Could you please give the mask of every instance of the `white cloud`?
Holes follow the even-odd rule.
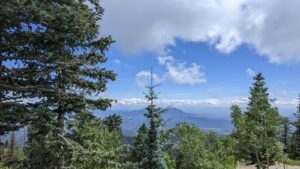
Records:
[[[171,56],[162,56],[158,58],[158,60],[160,64],[165,66],[167,71],[167,72],[165,76],[166,79],[169,79],[178,84],[188,84],[192,85],[195,84],[204,83],[207,81],[204,73],[201,69],[201,66],[195,63],[193,63],[189,66],[184,62],[180,62],[176,60]]]
[[[245,105],[249,102],[249,98],[247,97],[241,97],[239,98],[234,98],[229,101],[229,102],[232,106],[234,104],[239,105]]]
[[[284,99],[280,100],[274,100],[276,101],[272,104],[279,107],[290,108],[296,108],[298,106],[299,102],[299,101],[298,99],[286,100],[288,99]]]
[[[171,56],[162,56],[158,57],[159,64],[164,65],[168,62],[174,62],[174,58]]]
[[[203,99],[160,99],[156,101],[156,104],[164,106],[168,106],[172,105],[179,106],[208,106],[225,107],[229,107],[234,104],[238,105],[242,107],[246,107],[249,100],[248,97],[240,97],[238,98],[231,98],[217,99],[213,98]],[[115,104],[120,105],[147,105],[148,103],[149,102],[145,99],[137,98],[131,98],[127,99],[118,99],[117,103],[113,103]],[[281,100],[277,100],[273,103],[273,107],[274,106],[282,108],[293,108],[297,107],[298,103],[298,99],[292,99],[290,100],[285,99]]]
[[[117,100],[117,102],[113,104],[126,105],[143,105],[148,103],[146,99],[130,98],[132,99],[121,99]]]
[[[141,72],[137,73],[136,78],[137,85],[140,87],[144,87],[150,84],[151,76],[151,72],[147,71],[139,71]],[[153,73],[153,82],[156,84],[161,82],[162,81],[160,77],[157,74]]]
[[[189,67],[188,66],[187,68],[185,63],[179,63],[175,64],[171,63],[167,63],[166,66],[168,73],[167,71],[167,76],[173,81],[179,84],[191,84],[191,85],[200,83],[204,83],[207,81],[204,74],[201,70],[201,68],[198,64],[194,63]]]
[[[117,65],[121,65],[121,61],[117,59],[115,59],[114,58],[113,63]]]
[[[176,39],[192,42],[205,42],[209,43],[221,52],[228,53],[234,51],[240,44],[247,44],[251,46],[260,54],[268,57],[271,62],[282,63],[300,61],[300,23],[297,22],[300,16],[299,8],[300,4],[300,0],[290,0],[287,2],[283,0],[203,0],[199,1],[195,0],[154,0],[150,1],[132,0],[106,0],[102,1],[105,12],[101,25],[104,34],[111,34],[118,44],[127,52],[134,52],[149,51],[156,52],[163,51],[169,45],[176,45]]]
[[[220,105],[221,103],[221,101],[217,99],[206,99],[200,100],[202,99],[197,100],[181,99],[160,99],[156,101],[157,104],[162,105]],[[130,99],[119,99],[116,104],[123,105],[144,105],[148,104],[148,101],[145,99],[132,98]]]
[[[247,68],[246,73],[249,74],[247,75],[251,77],[255,76],[256,73],[250,68]]]

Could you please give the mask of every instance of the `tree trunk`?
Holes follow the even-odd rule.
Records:
[[[266,147],[266,156],[267,160],[266,158],[267,164],[267,169],[269,169],[269,156],[268,147]]]
[[[60,141],[64,135],[64,111],[62,107],[62,101],[61,103],[62,97],[62,93],[64,90],[64,86],[62,81],[63,73],[62,69],[59,70],[58,79],[58,107],[57,111],[58,115],[58,127],[59,129],[57,135],[58,133],[57,139],[58,137],[58,141]],[[64,151],[62,150],[60,150],[57,163],[57,169],[63,169],[64,167]]]
[[[63,112],[59,112],[58,117],[58,125],[59,129],[58,134],[62,136],[64,135],[64,114]],[[64,152],[60,152],[57,163],[57,168],[59,169],[63,169],[64,167]],[[57,138],[61,140],[61,137],[57,136],[59,137]]]
[[[257,165],[257,169],[261,169],[261,167],[259,157],[258,152],[256,151]]]

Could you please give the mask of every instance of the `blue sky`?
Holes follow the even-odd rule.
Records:
[[[188,112],[206,114],[217,113],[228,116],[229,108],[233,103],[244,107],[246,106],[253,75],[259,72],[264,74],[271,98],[277,99],[274,105],[280,108],[282,114],[290,114],[296,111],[300,89],[300,23],[298,22],[300,15],[299,8],[300,0],[290,0],[288,4],[281,0],[173,0],[154,0],[150,1],[132,0],[104,0],[100,2],[105,10],[103,18],[99,23],[100,27],[100,36],[112,35],[115,42],[107,53],[109,60],[103,66],[114,71],[118,74],[116,82],[109,82],[107,91],[97,96],[115,99],[119,101],[113,104],[112,109],[132,109],[143,108],[147,103],[144,98],[145,86],[149,81],[149,72],[152,65],[154,72],[154,82],[161,84],[157,90],[161,92],[158,104],[162,106],[171,106],[180,108]]]
[[[177,106],[195,112],[208,106],[212,109],[220,107],[227,107],[235,103],[245,105],[245,100],[249,95],[249,88],[253,82],[251,72],[249,75],[249,70],[255,72],[261,72],[264,74],[269,91],[272,98],[276,98],[280,102],[275,106],[291,108],[296,107],[296,101],[299,91],[300,77],[299,79],[300,69],[299,64],[273,64],[265,57],[261,56],[252,48],[246,45],[242,45],[233,52],[229,54],[223,54],[208,44],[204,43],[185,42],[178,40],[175,46],[168,47],[168,56],[171,56],[179,62],[185,62],[188,68],[191,64],[195,63],[201,66],[201,70],[205,75],[206,82],[201,82],[193,84],[181,84],[168,78],[158,81],[162,84],[157,90],[161,92],[160,99],[165,100],[171,100],[169,104],[176,107],[174,100],[196,101],[201,102],[192,104],[184,102]],[[138,85],[138,81],[137,74],[142,71],[149,71],[151,66],[154,68],[154,73],[161,77],[167,73],[166,66],[159,64],[158,60],[159,56],[154,53],[145,52],[138,54],[126,54],[122,52],[116,43],[106,55],[110,57],[107,67],[115,71],[118,74],[116,82],[109,83],[105,96],[120,100],[125,99],[127,102],[121,104],[130,107],[141,107],[145,105],[144,102],[137,102],[137,99],[143,99],[143,93],[147,90],[142,86]],[[167,101],[162,105],[168,105]],[[112,108],[118,108],[117,104]],[[146,84],[148,79],[146,78]]]
[[[105,66],[115,71],[118,75],[117,80],[109,84],[107,92],[100,97],[116,98],[119,102],[113,105],[112,109],[144,107],[146,103],[143,98],[144,86],[149,80],[150,67],[154,67],[155,81],[162,84],[158,89],[161,93],[158,103],[164,106],[172,105],[195,113],[204,111],[208,108],[212,111],[219,111],[221,106],[224,114],[232,104],[246,105],[253,74],[260,72],[264,73],[271,98],[277,99],[274,105],[285,111],[294,112],[298,103],[297,98],[300,91],[300,24],[296,21],[300,16],[298,9],[300,1],[292,0],[285,4],[283,0],[177,0],[173,1],[165,0],[144,1],[136,0],[103,0],[102,4],[105,10],[103,20],[99,23],[101,27],[101,35],[111,35],[116,41],[107,54],[109,61]]]
[[[182,62],[186,62],[188,66],[193,63],[201,65],[202,70],[205,74],[206,82],[195,84],[179,84],[170,80],[163,80],[159,89],[162,91],[161,98],[186,99],[225,98],[241,96],[248,96],[249,92],[249,87],[253,81],[247,70],[250,69],[255,72],[262,72],[265,76],[267,84],[273,97],[291,99],[296,98],[299,88],[300,80],[299,76],[300,72],[300,68],[298,64],[270,64],[266,57],[259,56],[253,49],[245,45],[240,47],[231,54],[223,54],[213,48],[207,44],[203,43],[194,43],[180,42],[174,47],[170,47],[170,55]],[[117,80],[109,85],[108,95],[115,98],[128,98],[141,97],[142,93],[145,89],[137,84],[137,74],[142,71],[149,71],[152,65],[155,74],[162,75],[166,72],[165,66],[158,64],[158,55],[145,52],[146,53],[132,55],[124,54],[114,45],[107,54],[109,61],[107,67],[114,70],[118,75]]]

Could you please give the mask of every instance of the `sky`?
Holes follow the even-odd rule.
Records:
[[[111,110],[130,110],[143,108],[148,104],[144,97],[145,87],[150,81],[150,69],[153,68],[154,83],[161,85],[156,90],[160,93],[157,102],[159,106],[166,107],[170,106],[182,109],[186,112],[199,114],[205,116],[215,115],[228,117],[231,105],[236,104],[242,107],[246,107],[249,95],[249,88],[253,82],[252,77],[259,72],[264,74],[271,98],[277,100],[272,104],[279,108],[281,114],[291,116],[296,110],[300,88],[300,23],[299,0],[289,0],[287,4],[285,0],[154,0],[150,1],[140,0],[102,0],[100,2],[104,9],[104,17],[99,21],[100,31],[99,37],[110,35],[116,41],[107,52],[108,62],[101,66],[114,71],[117,75],[116,81],[108,83],[106,92],[102,93],[96,97],[116,99]]]
[[[277,99],[274,104],[281,109],[296,110],[298,95],[300,91],[300,23],[298,22],[300,1],[296,0],[290,0],[288,4],[282,0],[168,0],[154,0],[150,1],[138,0],[105,0],[101,2],[105,10],[103,18],[99,23],[101,28],[99,36],[111,35],[116,41],[107,53],[109,60],[104,66],[115,71],[118,75],[116,81],[108,83],[108,91],[98,97],[109,97],[119,101],[113,105],[112,109],[143,107],[146,103],[144,97],[145,87],[149,82],[150,68],[153,67],[155,82],[162,85],[157,88],[160,93],[158,103],[164,106],[180,107],[196,113],[208,107],[213,111],[221,107],[229,108],[234,103],[245,107],[249,93],[249,88],[253,81],[252,76],[259,72],[264,74],[271,98]]]

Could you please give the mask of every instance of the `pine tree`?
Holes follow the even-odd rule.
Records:
[[[147,142],[146,144],[148,130],[147,126],[143,123],[140,127],[137,132],[137,135],[135,136],[134,141],[131,152],[131,158],[132,162],[140,164],[142,161],[147,155]]]
[[[27,136],[28,140],[26,145],[24,149],[25,149],[25,154],[28,160],[26,164],[27,168],[37,169],[42,168],[46,169],[51,167],[56,166],[56,162],[55,153],[57,153],[56,149],[55,149],[50,146],[57,140],[53,133],[56,125],[56,121],[55,120],[56,116],[56,112],[48,111],[47,107],[43,108],[40,108],[34,111],[34,115],[32,115],[30,124],[27,128],[28,131]]]
[[[51,130],[52,137],[57,139],[50,144],[54,144],[53,149],[56,153],[56,165],[58,169],[64,168],[65,162],[65,157],[68,153],[64,139],[66,114],[78,114],[96,108],[103,110],[110,106],[112,100],[103,98],[93,99],[88,95],[97,94],[106,90],[106,83],[110,80],[115,80],[115,75],[113,72],[100,67],[100,64],[106,62],[105,52],[113,41],[111,37],[99,37],[99,27],[98,22],[104,13],[98,1],[88,0],[78,1],[68,0],[64,1],[14,0],[12,1],[1,1],[1,32],[4,36],[1,38],[0,51],[1,51],[0,62],[1,69],[0,76],[1,112],[4,103],[9,103],[5,111],[0,113],[8,116],[2,120],[18,124],[20,120],[19,116],[25,116],[18,111],[11,111],[15,109],[24,108],[23,104],[14,104],[17,102],[6,102],[6,100],[11,100],[33,98],[37,101],[28,104],[31,113],[27,116],[29,120],[40,115],[33,112],[39,109],[46,109],[45,112],[51,112],[55,114],[53,118],[56,122]],[[13,70],[6,66],[6,61],[11,61],[15,63]],[[12,95],[15,98],[8,98]],[[13,115],[11,112],[17,112]]]
[[[283,147],[280,143],[277,134],[279,133],[278,129],[280,125],[281,119],[280,115],[278,113],[277,109],[271,106],[271,102],[269,98],[268,89],[265,85],[263,74],[259,73],[254,78],[255,81],[250,89],[250,94],[248,106],[246,112],[242,113],[238,106],[232,106],[232,117],[233,123],[236,127],[235,131],[233,135],[237,141],[238,153],[238,157],[243,159],[247,161],[251,164],[256,164],[258,169],[263,169],[267,168],[272,164],[280,157]]]
[[[122,117],[118,115],[114,114],[112,115],[110,115],[104,118],[103,122],[106,127],[107,127],[110,132],[115,131],[121,132],[122,131],[121,127],[122,121]]]
[[[292,159],[296,159],[299,160],[300,158],[300,94],[299,96],[299,104],[297,108],[297,113],[294,114],[296,118],[296,122],[293,123],[294,127],[295,125],[296,130],[293,134],[292,136],[291,147],[291,157]]]
[[[282,134],[282,143],[283,143],[285,147],[284,148],[284,153],[287,153],[288,154],[290,150],[289,151],[290,147],[290,138],[291,130],[290,121],[288,117],[284,117],[282,120],[283,133]]]
[[[30,42],[34,39],[39,41],[34,34],[31,34],[28,28],[29,22],[33,21],[32,16],[27,12],[27,8],[23,5],[28,2],[24,1],[13,0],[11,1],[0,1],[0,22],[1,20],[0,29],[1,36],[0,45],[0,135],[10,131],[16,130],[24,125],[27,121],[26,115],[28,112],[28,107],[36,105],[32,103],[21,103],[20,99],[31,99],[35,94],[32,89],[31,81],[32,75],[28,70],[30,69],[29,58],[35,52],[39,52],[36,50],[31,48]]]
[[[66,139],[69,143],[72,149],[72,155],[71,153],[72,162],[69,168],[83,168],[104,169],[102,168],[116,169],[123,168],[122,159],[121,161],[122,154],[121,150],[122,142],[122,136],[120,131],[115,130],[109,131],[105,125],[103,125],[103,121],[95,117],[91,117],[87,118],[82,116],[77,117],[72,121],[68,122],[70,128],[69,128],[72,132],[67,135]]]
[[[146,109],[147,109],[147,113],[145,115],[149,120],[149,127],[146,142],[148,146],[147,149],[147,154],[142,161],[141,166],[142,169],[163,169],[167,168],[163,158],[163,153],[161,149],[159,133],[159,128],[161,127],[163,120],[161,116],[165,111],[164,109],[159,108],[158,109],[154,103],[154,101],[158,98],[157,93],[153,90],[159,85],[154,85],[153,82],[153,73],[151,68],[151,82],[150,86],[146,87],[148,88],[148,94],[146,94],[146,98],[150,103]]]

